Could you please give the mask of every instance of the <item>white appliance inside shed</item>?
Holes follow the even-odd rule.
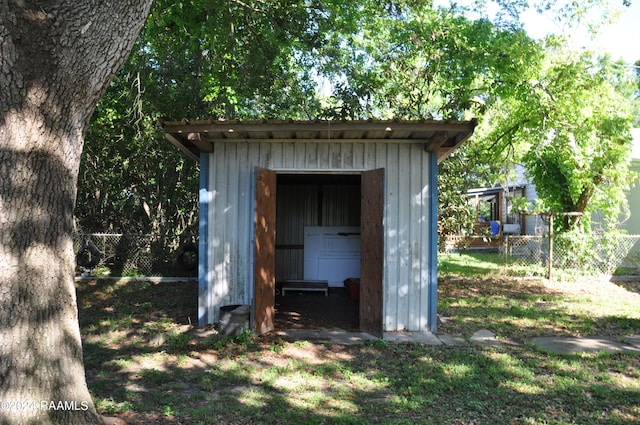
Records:
[[[305,226],[304,231],[304,280],[326,280],[330,286],[343,286],[344,279],[360,277],[360,227],[332,226]]]

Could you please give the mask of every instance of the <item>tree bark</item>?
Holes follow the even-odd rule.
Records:
[[[74,283],[74,256],[72,244],[73,217],[78,171],[84,136],[92,112],[111,79],[123,62],[148,14],[151,0],[60,0],[56,1],[0,0],[0,424],[102,424],[91,399],[85,379]]]

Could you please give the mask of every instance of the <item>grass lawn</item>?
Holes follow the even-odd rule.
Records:
[[[495,277],[510,276],[514,277],[521,276],[546,276],[547,271],[546,268],[539,266],[526,266],[514,262],[508,263],[504,256],[497,253],[477,252],[467,251],[469,252],[438,254],[438,274],[443,277]]]
[[[621,424],[640,423],[640,355],[599,353],[563,356],[536,351],[528,342],[529,337],[552,335],[640,335],[640,286],[632,282],[621,286],[610,283],[581,281],[550,284],[544,281],[495,276],[491,278],[461,277],[449,273],[439,283],[439,312],[444,321],[438,331],[467,338],[481,328],[495,332],[502,344],[490,347],[468,344],[455,347],[392,344],[381,341],[351,346],[284,341],[273,335],[256,338],[246,335],[230,339],[211,332],[201,335],[190,325],[196,319],[197,283],[105,282],[79,282],[78,297],[88,382],[99,411],[138,424],[594,424]]]

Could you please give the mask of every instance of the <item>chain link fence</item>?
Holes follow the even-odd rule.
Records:
[[[549,238],[547,234],[518,236],[506,235],[500,240],[495,240],[493,245],[503,256],[506,263],[530,268],[532,274],[546,274],[551,270],[569,270],[584,274],[640,274],[640,235],[585,235],[579,239],[574,236],[570,238],[554,234],[550,252]],[[197,243],[193,240],[186,240],[172,235],[164,236],[156,235],[95,233],[74,235],[74,247],[76,254],[76,274],[87,274],[97,276],[147,276],[196,277],[198,261]],[[462,240],[451,240],[450,246],[461,246]]]
[[[519,273],[525,273],[531,276],[549,276],[556,272],[565,272],[575,275],[640,275],[640,235],[606,234],[584,235],[576,236],[554,235],[550,245],[548,233],[540,235],[505,235],[499,238],[449,236],[441,248],[442,252],[465,251],[483,253],[499,253],[505,266],[515,266]]]
[[[505,236],[499,250],[509,264],[544,268],[548,273],[554,270],[573,271],[583,274],[640,274],[640,235],[604,235],[587,235],[566,237],[562,235],[554,235],[551,245],[548,235],[532,236]]]
[[[197,243],[191,240],[182,241],[180,237],[172,235],[164,235],[95,233],[91,234],[74,234],[74,252],[76,252],[76,274],[80,274],[96,276],[152,276],[193,277],[197,276]]]
[[[524,266],[543,265],[547,263],[548,253],[548,238],[541,236],[529,236],[505,236],[502,244],[499,246],[501,254],[511,263]]]

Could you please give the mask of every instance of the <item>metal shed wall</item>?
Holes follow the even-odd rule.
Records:
[[[254,216],[255,200],[254,169],[258,166],[282,172],[355,173],[380,168],[385,168],[384,193],[384,205],[383,326],[385,331],[405,330],[414,331],[435,330],[437,227],[435,223],[435,182],[437,159],[435,154],[425,152],[422,143],[346,142],[215,142],[212,153],[202,153],[201,208],[202,235],[207,235],[207,239],[200,244],[208,248],[201,251],[199,318],[201,324],[217,322],[219,306],[230,304],[251,304],[253,294]]]

